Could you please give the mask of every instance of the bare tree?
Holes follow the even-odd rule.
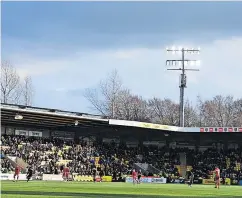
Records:
[[[199,126],[199,115],[197,110],[195,106],[193,106],[191,102],[188,99],[185,103],[184,109],[185,123],[185,127],[190,127]]]
[[[21,94],[20,78],[16,71],[16,70],[9,62],[5,61],[3,62],[1,62],[1,102],[4,103],[10,103],[17,104],[19,101]]]
[[[212,100],[202,101],[200,101],[200,110],[203,122],[202,126],[218,126],[222,127],[229,126],[234,126],[235,122],[235,119],[239,118],[238,117],[238,110],[232,96],[228,96],[224,97],[225,96],[217,95],[219,96],[215,96]]]
[[[132,94],[131,94],[129,89],[124,89],[120,91],[118,97],[117,96],[116,111],[116,115],[119,119],[126,120],[132,120],[133,118],[133,114],[132,110],[133,106],[133,98]]]
[[[34,88],[33,90],[32,78],[30,76],[26,76],[23,81],[21,85],[22,94],[21,101],[22,99],[21,103],[27,106],[31,106],[33,102]]]
[[[149,111],[148,104],[142,97],[138,96],[132,95],[128,89],[124,89],[126,90],[121,91],[119,95],[118,100],[117,115],[119,119],[129,120],[136,121],[142,121],[147,122],[150,120],[149,117]]]
[[[129,89],[123,88],[121,80],[116,69],[103,81],[101,81],[99,87],[96,89],[87,89],[84,96],[91,104],[94,109],[100,113],[114,119],[119,119],[139,121],[150,122],[168,125],[179,126],[179,104],[170,99],[164,98],[166,99],[155,98],[148,100],[144,100],[141,96],[133,95]],[[185,126],[189,127],[208,126],[206,127],[216,126],[220,127],[231,126],[242,126],[242,99],[234,101],[233,97],[229,96],[216,96],[211,100],[202,100],[199,96],[197,105],[193,105],[190,101],[187,100],[184,107],[185,113]]]
[[[84,95],[84,96],[91,104],[95,111],[96,111],[102,114],[111,118],[117,118],[116,113],[116,109],[118,105],[117,101],[120,93],[122,89],[122,82],[120,77],[118,74],[117,70],[114,70],[105,80],[101,81],[99,86],[98,89],[86,89]]]
[[[32,105],[33,97],[33,92],[34,90],[31,77],[29,76],[25,77],[22,81],[15,68],[9,62],[5,61],[1,62],[1,103],[17,104]]]
[[[157,98],[153,98],[153,99],[149,101],[150,113],[151,118],[153,121],[154,122],[169,125],[178,126],[179,122],[179,105],[175,103],[171,100],[170,99],[166,99],[162,100]]]
[[[242,98],[240,99],[239,99],[235,101],[234,100],[235,114],[234,119],[233,123],[234,121],[234,126],[239,127],[241,127],[242,125]]]
[[[118,119],[129,120],[144,121],[148,121],[148,106],[146,101],[142,99],[142,97],[132,95],[129,89],[123,88],[121,79],[116,69],[108,77],[108,78],[100,82],[98,89],[87,89],[85,92],[84,97],[91,103],[92,107],[96,111],[102,114],[111,118]]]
[[[150,120],[149,115],[149,111],[148,102],[144,100],[141,96],[132,96],[132,120],[136,121],[149,122]]]

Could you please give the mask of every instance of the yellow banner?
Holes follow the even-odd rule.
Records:
[[[138,126],[138,127],[147,128],[154,129],[165,130],[174,131],[178,131],[178,127],[172,126],[164,125],[149,123],[136,122],[139,123]]]
[[[142,122],[132,121],[116,120],[110,119],[109,122],[110,125],[114,125],[129,126],[145,128],[155,129],[162,130],[177,131],[182,130],[182,128],[174,126],[165,125],[157,124]]]
[[[73,180],[76,181],[84,181],[82,182],[89,181],[93,181],[93,177],[89,176],[73,175]]]
[[[103,182],[112,182],[112,176],[103,176],[102,179]]]
[[[91,176],[83,176],[75,174],[73,174],[73,179],[74,181],[89,182],[93,182],[93,177]],[[102,179],[103,182],[112,182],[112,176],[103,176]],[[100,181],[100,177],[98,175],[96,178],[96,181]]]
[[[205,184],[215,184],[215,183],[214,179],[203,179],[202,183]],[[226,178],[225,181],[226,186],[227,185],[231,185],[231,181],[230,178]]]
[[[215,183],[214,179],[203,179],[202,182],[204,184],[215,184]]]

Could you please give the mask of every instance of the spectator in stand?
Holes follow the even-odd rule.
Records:
[[[49,174],[60,174],[63,170],[63,166],[69,165],[71,173],[77,173],[81,175],[93,175],[93,167],[97,167],[97,175],[101,170],[104,175],[108,175],[113,176],[118,179],[123,175],[131,174],[131,170],[133,169],[134,163],[145,163],[150,164],[160,171],[160,175],[170,178],[179,178],[180,175],[176,166],[180,164],[180,158],[179,153],[183,152],[186,153],[188,164],[192,166],[194,171],[194,179],[201,178],[208,178],[210,177],[209,173],[212,171],[214,166],[219,166],[223,175],[234,180],[237,180],[242,177],[241,167],[242,163],[242,153],[241,149],[232,149],[225,151],[219,151],[215,149],[208,149],[204,151],[199,151],[181,148],[174,149],[165,147],[160,148],[153,146],[145,146],[142,148],[130,148],[123,144],[117,145],[113,142],[112,143],[94,144],[88,144],[85,142],[80,142],[78,145],[73,142],[55,138],[42,138],[18,136],[9,136],[3,135],[1,138],[1,146],[5,148],[1,150],[1,156],[3,159],[1,162],[1,172],[8,172],[14,170],[10,162],[5,156],[15,156],[23,159],[28,165],[32,166],[35,172]],[[149,172],[148,175],[153,176]]]

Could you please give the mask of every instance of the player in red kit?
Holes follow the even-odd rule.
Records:
[[[133,184],[137,183],[137,171],[136,173],[135,168],[132,172]]]
[[[68,167],[64,167],[63,172],[63,180],[66,181],[68,180],[69,176],[69,174],[70,172]]]
[[[217,166],[214,171],[215,175],[215,188],[218,188],[219,190],[220,184],[220,170]]]
[[[13,182],[17,181],[16,180],[16,177],[18,182],[20,172],[20,168],[21,167],[17,166],[15,168],[14,178]]]

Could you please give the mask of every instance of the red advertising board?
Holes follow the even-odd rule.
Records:
[[[242,127],[202,127],[201,129],[200,127],[200,132],[242,132]]]

